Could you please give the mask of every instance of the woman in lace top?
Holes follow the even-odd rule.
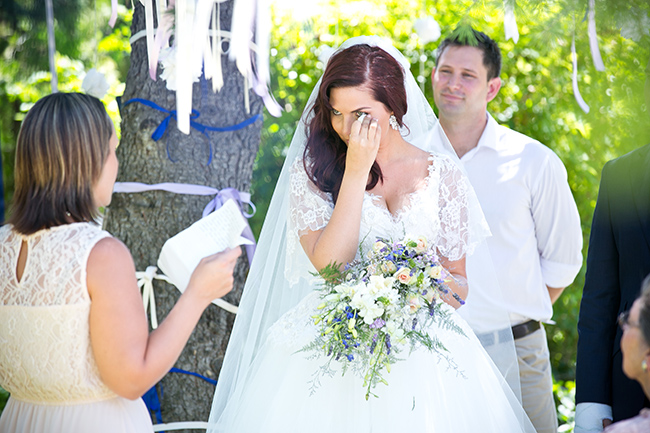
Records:
[[[93,223],[99,208],[109,205],[118,167],[115,151],[117,139],[112,123],[100,101],[88,95],[57,93],[40,99],[25,117],[17,140],[13,208],[9,223],[0,228],[0,383],[11,395],[0,419],[0,432],[112,432],[152,432],[151,419],[140,397],[172,367],[204,309],[215,299],[231,291],[233,267],[240,253],[238,249],[207,257],[197,267],[185,292],[162,324],[150,334],[136,279],[133,261],[125,245]]]

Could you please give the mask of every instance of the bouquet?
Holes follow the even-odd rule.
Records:
[[[420,237],[415,239],[406,239],[394,243],[384,239],[377,239],[370,251],[365,254],[361,250],[361,258],[350,263],[342,270],[340,266],[332,263],[318,273],[324,282],[319,289],[321,301],[313,318],[319,332],[314,340],[301,350],[313,353],[314,357],[325,354],[327,361],[314,375],[312,382],[312,394],[319,385],[321,375],[333,375],[332,363],[340,363],[344,375],[349,368],[363,378],[367,401],[377,383],[387,383],[382,374],[384,369],[389,372],[393,364],[401,359],[397,357],[403,350],[423,347],[446,359],[454,367],[453,361],[445,354],[446,349],[436,337],[429,334],[428,330],[432,322],[437,322],[440,328],[453,330],[464,336],[464,331],[453,322],[448,309],[442,308],[441,294],[449,294],[462,304],[463,300],[449,289],[445,281],[452,276],[442,267],[435,251],[427,246],[426,238]]]

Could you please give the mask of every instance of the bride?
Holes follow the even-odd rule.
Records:
[[[379,384],[373,391],[378,397],[366,401],[363,380],[350,372],[322,378],[315,391],[309,383],[327,358],[311,356],[300,350],[312,341],[318,331],[311,316],[320,302],[313,273],[333,262],[348,263],[358,255],[360,242],[366,252],[377,237],[396,240],[408,236],[425,236],[436,248],[442,263],[454,277],[450,288],[461,298],[467,297],[465,258],[489,233],[471,186],[452,155],[430,107],[414,81],[404,57],[389,44],[376,37],[360,37],[347,40],[331,58],[308,103],[289,150],[263,229],[260,243],[250,271],[217,386],[209,422],[209,432],[321,432],[344,431],[377,432],[511,432],[534,431],[518,401],[466,323],[454,310],[461,305],[451,296],[443,300],[455,323],[464,330],[465,336],[432,324],[428,332],[441,340],[456,368],[423,347],[408,353],[385,374],[388,385]]]

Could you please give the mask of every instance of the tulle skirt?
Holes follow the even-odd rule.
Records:
[[[316,330],[310,317],[319,301],[317,295],[312,293],[271,327],[248,378],[230,397],[223,413],[217,416],[217,424],[209,427],[217,432],[232,433],[277,433],[360,432],[407,432],[474,433],[535,432],[516,398],[464,320],[453,311],[452,316],[467,336],[432,325],[428,332],[441,340],[455,366],[435,353],[422,348],[409,352],[407,348],[399,356],[404,359],[394,364],[390,372],[383,372],[388,385],[378,384],[372,391],[378,396],[365,399],[366,391],[362,379],[350,371],[322,377],[315,390],[312,382],[314,375],[327,359],[323,356],[315,358],[301,349],[314,338]]]
[[[90,403],[57,405],[51,404],[38,404],[16,400],[10,397],[0,419],[0,433],[135,433],[151,433],[154,429],[147,409],[142,399],[130,400],[119,397]]]

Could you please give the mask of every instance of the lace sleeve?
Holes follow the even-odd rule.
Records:
[[[329,221],[334,207],[330,194],[322,191],[309,179],[304,169],[303,164],[301,159],[297,159],[292,165],[290,173],[290,225],[294,234],[299,238],[309,231],[314,231],[319,230],[325,227]]]
[[[441,254],[451,260],[459,260],[473,251],[473,247],[489,233],[487,226],[473,189],[464,173],[446,156],[436,155],[430,169],[438,171],[438,193],[440,229],[438,243],[438,247]]]
[[[290,168],[289,191],[289,204],[286,239],[287,243],[286,250],[285,276],[291,285],[297,283],[300,278],[309,277],[310,272],[316,272],[300,244],[299,239],[308,232],[319,230],[325,227],[329,221],[334,207],[330,194],[320,191],[317,187],[308,177],[304,169],[302,159],[297,158]]]

